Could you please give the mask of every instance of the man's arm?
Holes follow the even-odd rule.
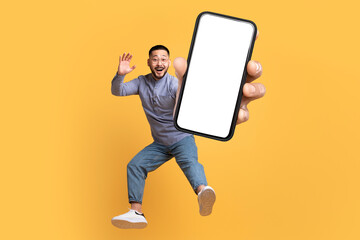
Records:
[[[112,81],[111,91],[113,95],[118,96],[127,96],[137,94],[139,93],[139,85],[140,81],[139,78],[136,78],[128,82],[124,83],[124,81],[125,75],[119,75],[117,72],[116,74]]]
[[[183,76],[185,72],[187,67],[187,63],[185,59],[181,58],[176,58],[173,63],[174,64],[175,72],[176,75],[178,80],[178,85],[176,93],[175,104],[173,112],[173,116],[174,116],[176,107],[178,100],[179,93],[182,85]]]
[[[118,70],[115,76],[112,81],[111,91],[113,95],[120,96],[126,96],[136,94],[138,94],[139,90],[139,82],[140,82],[138,78],[132,80],[126,83],[123,82],[126,74],[127,74],[134,70],[136,66],[135,65],[131,67],[130,66],[130,62],[132,58],[132,56],[129,52],[128,54],[123,53],[123,55],[119,57],[119,63]]]

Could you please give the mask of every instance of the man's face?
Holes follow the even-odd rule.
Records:
[[[155,80],[159,80],[160,79],[167,73],[168,69],[171,64],[167,51],[163,50],[153,50],[150,55],[148,61],[148,65],[150,68],[153,76]]]

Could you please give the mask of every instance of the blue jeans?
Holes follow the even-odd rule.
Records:
[[[128,163],[127,168],[128,192],[129,202],[135,202],[142,203],[145,181],[148,173],[155,170],[173,157],[175,157],[177,163],[184,173],[195,192],[198,186],[207,184],[203,166],[198,161],[197,148],[193,134],[184,138],[173,145],[167,146],[154,142],[143,149]]]

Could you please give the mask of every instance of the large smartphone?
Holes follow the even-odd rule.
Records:
[[[188,66],[180,91],[177,105],[175,110],[174,121],[175,126],[178,130],[218,140],[226,141],[231,139],[234,133],[238,113],[242,96],[242,89],[245,82],[247,74],[246,67],[251,57],[254,44],[257,32],[257,28],[254,22],[247,20],[221,14],[210,12],[202,12],[197,17],[187,62]]]

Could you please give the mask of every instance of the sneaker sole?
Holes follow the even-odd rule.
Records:
[[[199,197],[199,205],[201,206],[200,209],[200,215],[202,216],[206,216],[211,214],[212,213],[212,209],[216,199],[216,196],[214,191],[210,189],[207,189],[203,191]]]
[[[147,225],[147,223],[143,222],[131,222],[123,220],[112,220],[112,224],[116,227],[123,229],[142,229],[146,227]]]

